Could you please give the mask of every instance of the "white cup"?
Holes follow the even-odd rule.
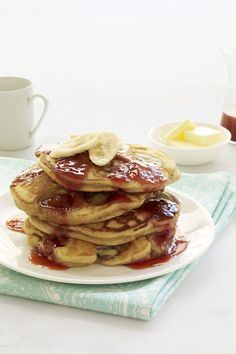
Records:
[[[0,77],[0,150],[16,150],[25,148],[31,145],[33,142],[34,135],[47,111],[48,105],[47,99],[42,94],[33,94],[32,84],[30,80],[18,77]],[[44,103],[43,111],[37,121],[34,120],[34,113],[33,100],[36,98],[41,98]]]

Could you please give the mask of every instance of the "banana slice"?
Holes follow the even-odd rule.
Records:
[[[49,155],[53,158],[67,157],[72,156],[76,154],[81,153],[87,150],[88,150],[94,146],[99,142],[99,140],[101,133],[97,132],[90,132],[92,133],[88,133],[81,135],[73,135],[70,140],[64,142],[55,146]]]
[[[121,144],[120,140],[119,139],[116,134],[108,132],[104,132],[100,135],[98,143],[89,149],[89,157],[91,161],[95,164],[99,166],[103,166],[110,162],[114,157],[117,153],[120,148]]]

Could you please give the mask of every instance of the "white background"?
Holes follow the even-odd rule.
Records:
[[[94,129],[116,130],[127,142],[148,143],[148,132],[151,127],[165,121],[180,120],[186,117],[202,121],[219,122],[222,109],[223,88],[227,80],[227,72],[218,50],[226,43],[236,39],[236,2],[228,0],[221,1],[199,0],[155,0],[134,0],[34,1],[0,0],[0,76],[15,75],[30,78],[33,82],[36,91],[46,95],[50,102],[50,109],[37,134],[35,145],[27,150],[15,152],[1,152],[1,155],[33,158],[33,151],[38,144],[66,138],[68,133]],[[226,229],[221,237],[208,252],[152,322],[145,322],[29,301],[12,297],[0,296],[0,354],[33,353],[58,354],[68,351],[82,353],[110,353],[213,354],[236,354],[235,323],[236,318],[235,253],[235,219]],[[235,146],[230,145],[215,162],[195,168],[182,168],[188,172],[210,172],[227,169],[236,175],[235,162]]]
[[[144,110],[143,105],[158,104],[162,93],[169,93],[177,86],[185,87],[190,85],[218,86],[226,82],[226,71],[219,50],[227,42],[235,39],[236,33],[235,12],[236,6],[234,0],[221,1],[217,0],[144,0],[105,0],[63,1],[59,0],[25,1],[0,0],[0,14],[4,15],[0,21],[0,74],[30,77],[37,88],[49,96],[52,110],[80,113],[81,109],[90,110],[99,108],[106,112],[110,110],[110,105],[118,112],[125,103],[125,112]]]

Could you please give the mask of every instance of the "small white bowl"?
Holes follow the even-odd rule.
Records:
[[[198,126],[203,126],[219,130],[222,137],[218,143],[210,146],[204,147],[200,146],[192,147],[176,147],[169,145],[165,142],[164,137],[168,132],[176,126],[180,122],[171,122],[152,128],[149,133],[149,138],[154,146],[172,156],[175,160],[177,164],[181,165],[190,166],[194,166],[204,164],[209,162],[217,158],[220,153],[222,152],[226,145],[231,139],[231,135],[229,131],[223,127],[214,124],[199,122],[193,122]]]

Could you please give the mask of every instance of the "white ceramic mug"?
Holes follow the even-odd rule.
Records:
[[[33,142],[34,135],[47,111],[48,105],[47,99],[42,94],[33,94],[32,84],[30,80],[18,77],[0,77],[0,150],[16,150],[25,148],[31,145]],[[43,110],[36,122],[34,119],[34,112],[33,101],[35,98],[39,98],[43,100],[44,104]]]

